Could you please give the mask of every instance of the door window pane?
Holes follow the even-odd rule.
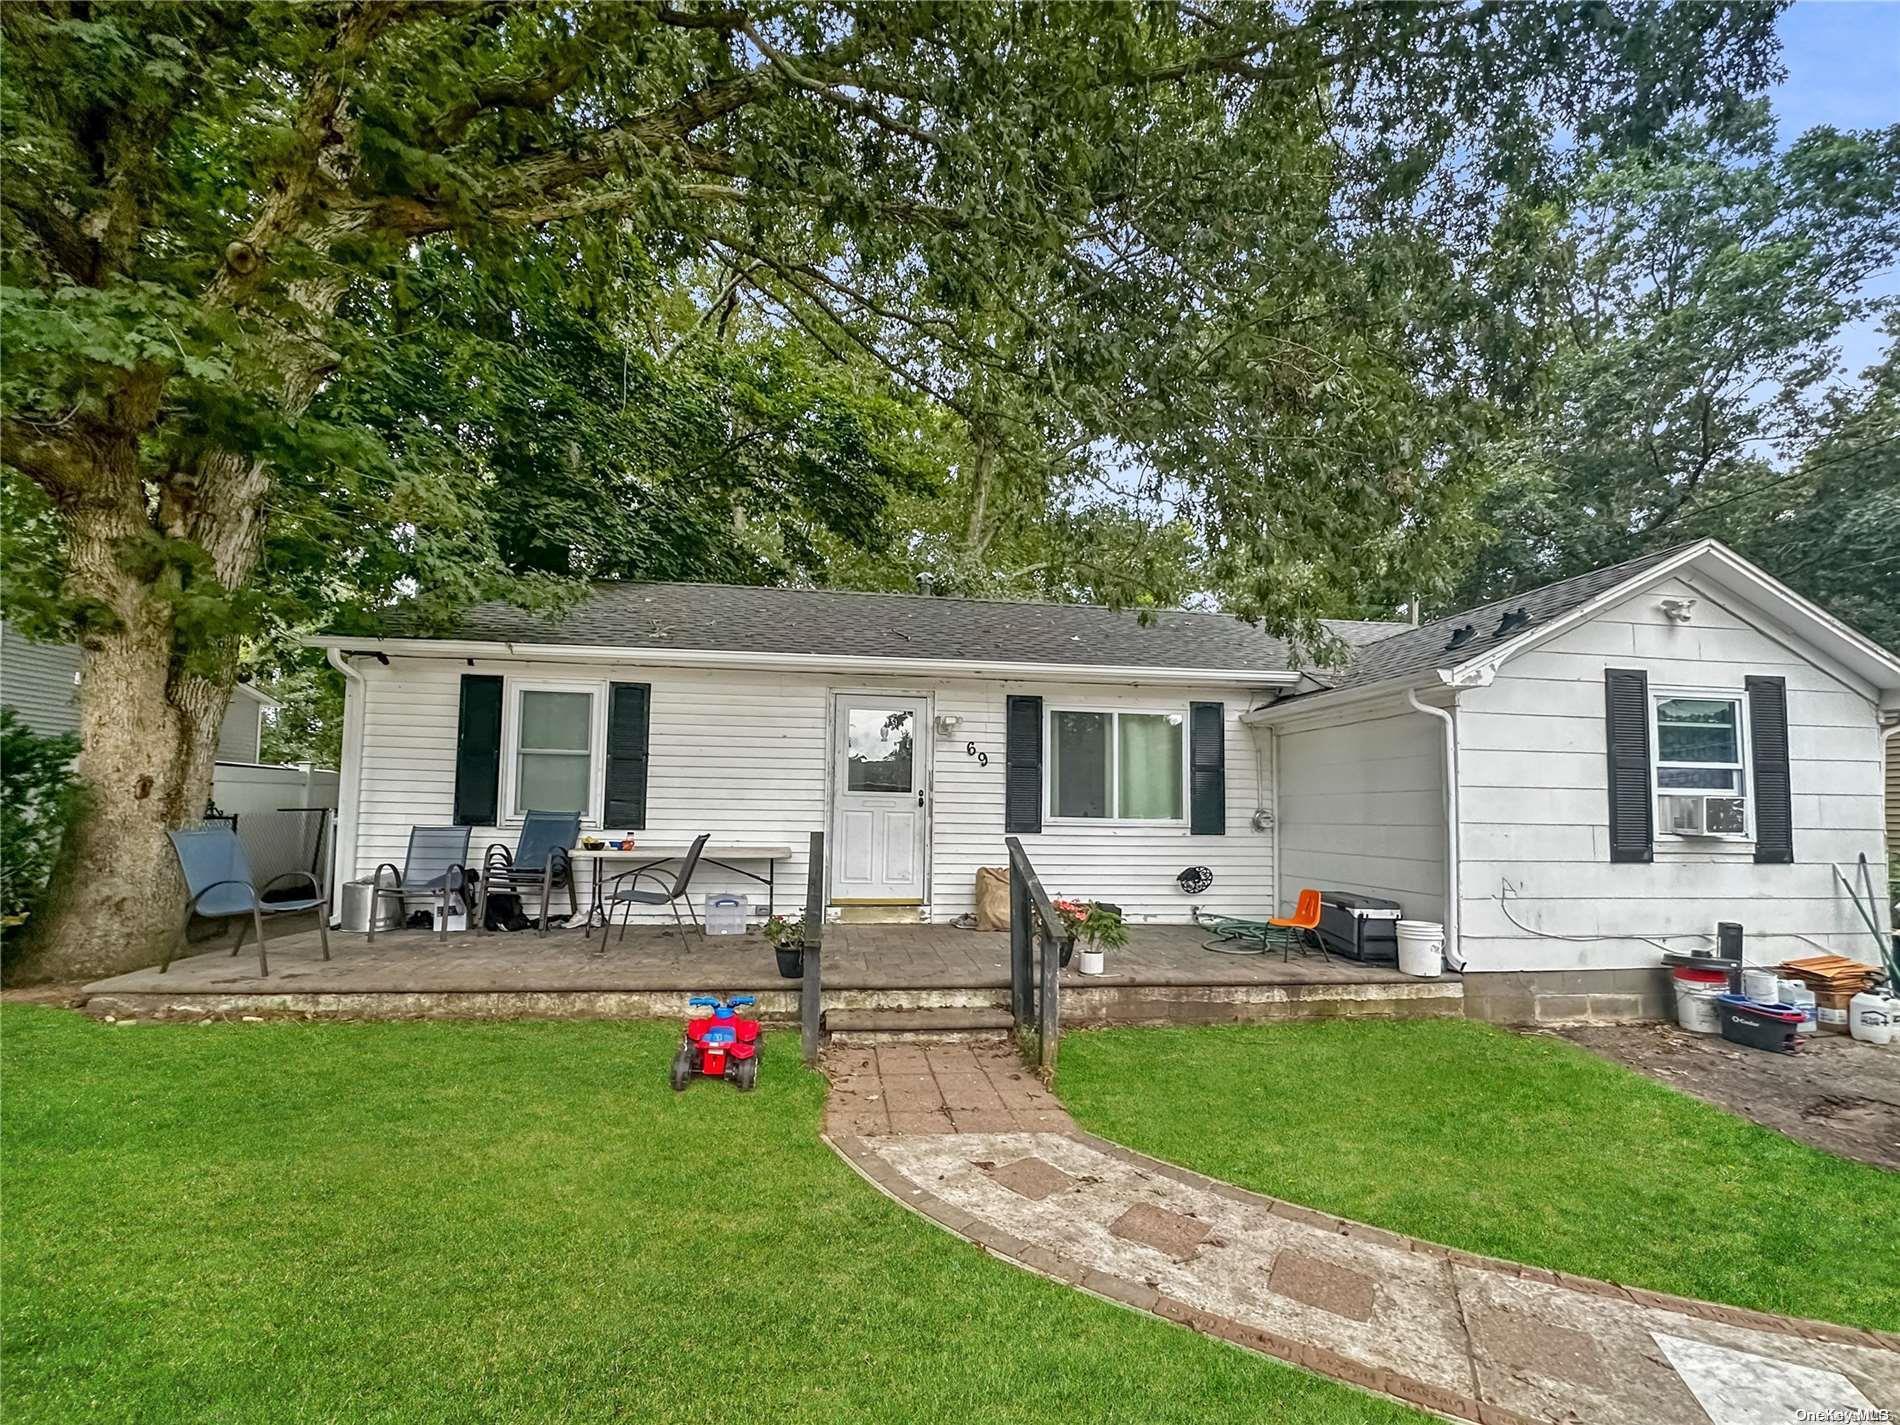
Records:
[[[1108,817],[1109,813],[1110,769],[1110,714],[1060,711],[1053,714],[1051,745],[1051,797],[1053,817]]]
[[[1122,714],[1118,715],[1119,793],[1119,816],[1124,819],[1170,820],[1182,817],[1182,757],[1183,717],[1178,714]]]
[[[847,719],[848,789],[853,792],[910,793],[913,789],[914,742],[914,712],[910,709],[851,708]]]

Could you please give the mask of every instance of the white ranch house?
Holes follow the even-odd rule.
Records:
[[[1004,864],[1004,835],[1018,834],[1051,893],[1114,900],[1135,920],[1185,922],[1192,909],[1254,917],[1287,912],[1302,886],[1383,896],[1446,928],[1473,1012],[1512,1017],[1555,995],[1608,1015],[1661,1013],[1660,948],[1691,949],[1724,921],[1741,921],[1751,962],[1825,949],[1872,961],[1877,948],[1835,875],[1865,854],[1884,893],[1883,743],[1900,725],[1900,661],[1714,541],[1701,541],[1415,627],[1336,623],[1350,660],[1303,671],[1282,643],[1225,614],[1170,611],[1145,624],[1131,611],[934,597],[680,584],[602,584],[559,619],[494,604],[470,611],[450,637],[329,635],[315,641],[348,679],[336,883],[402,859],[411,826],[468,823],[475,848],[512,839],[526,810],[578,810],[588,832],[678,847],[709,831],[711,849],[789,848],[774,870],[777,908],[800,908],[808,832],[829,833],[829,914],[945,923],[972,910],[977,868]],[[744,891],[763,912],[762,885],[706,866],[693,889]],[[1190,895],[1176,878],[1191,866],[1212,870],[1212,885]]]

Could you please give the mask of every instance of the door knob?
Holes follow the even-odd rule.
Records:
[[[920,809],[925,805],[925,792],[921,789],[917,792],[917,804]]]

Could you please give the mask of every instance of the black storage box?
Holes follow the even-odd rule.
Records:
[[[1356,893],[1327,890],[1321,892],[1321,915],[1317,932],[1328,953],[1368,962],[1397,963],[1396,925],[1402,913],[1398,902]]]

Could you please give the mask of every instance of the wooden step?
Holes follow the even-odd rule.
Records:
[[[1006,1037],[1014,1024],[1008,1010],[973,1007],[948,1007],[932,1009],[844,1009],[826,1010],[823,1027],[835,1042],[854,1043],[919,1039],[971,1038],[993,1039]]]

